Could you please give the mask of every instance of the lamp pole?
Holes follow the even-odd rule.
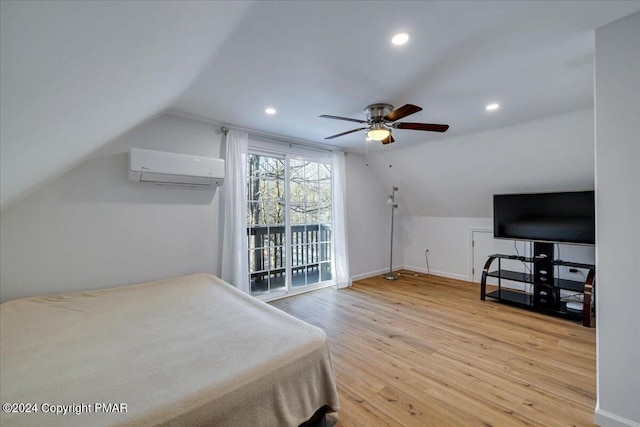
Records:
[[[398,190],[398,187],[394,186],[392,189],[392,193],[388,196],[387,203],[391,205],[391,230],[390,253],[390,263],[389,270],[388,274],[384,275],[383,277],[388,280],[395,280],[399,279],[399,276],[394,274],[392,270],[393,266],[393,246],[394,224],[394,211],[398,206],[395,202],[395,194]]]

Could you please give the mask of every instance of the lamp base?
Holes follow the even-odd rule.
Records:
[[[387,280],[398,280],[400,277],[401,276],[391,273],[383,275],[385,276],[382,277]]]

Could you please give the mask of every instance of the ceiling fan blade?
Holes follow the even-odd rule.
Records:
[[[337,116],[329,115],[321,115],[318,117],[325,118],[341,120],[349,121],[359,123],[367,123],[367,121],[356,119],[349,118]]]
[[[406,129],[426,131],[439,132],[445,132],[449,127],[449,125],[443,124],[414,123],[400,122],[402,123],[394,123],[391,127],[398,129]]]
[[[393,143],[395,141],[392,135],[389,135],[388,137],[382,140],[381,139],[382,144],[386,144]]]
[[[355,129],[341,133],[324,138],[325,139],[331,139],[339,137],[345,135],[362,130],[369,129],[366,127],[361,128]]]
[[[422,110],[422,108],[415,105],[409,104],[405,104],[405,105],[394,110],[384,116],[384,120],[392,122],[403,118],[410,115],[418,112]]]

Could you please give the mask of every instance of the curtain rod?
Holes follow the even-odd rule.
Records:
[[[295,145],[311,149],[328,152],[339,151],[344,151],[344,149],[339,147],[330,148],[311,142],[292,138],[280,135],[263,132],[252,129],[227,124],[199,116],[175,111],[167,111],[168,114],[183,118],[199,121],[215,125],[220,127],[220,131],[227,136],[228,130],[235,130],[248,133],[251,137],[277,143]]]

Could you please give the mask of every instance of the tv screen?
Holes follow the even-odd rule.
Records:
[[[536,193],[526,194],[510,194],[494,195],[494,238],[585,244],[595,244],[595,200],[593,191],[581,192]]]

